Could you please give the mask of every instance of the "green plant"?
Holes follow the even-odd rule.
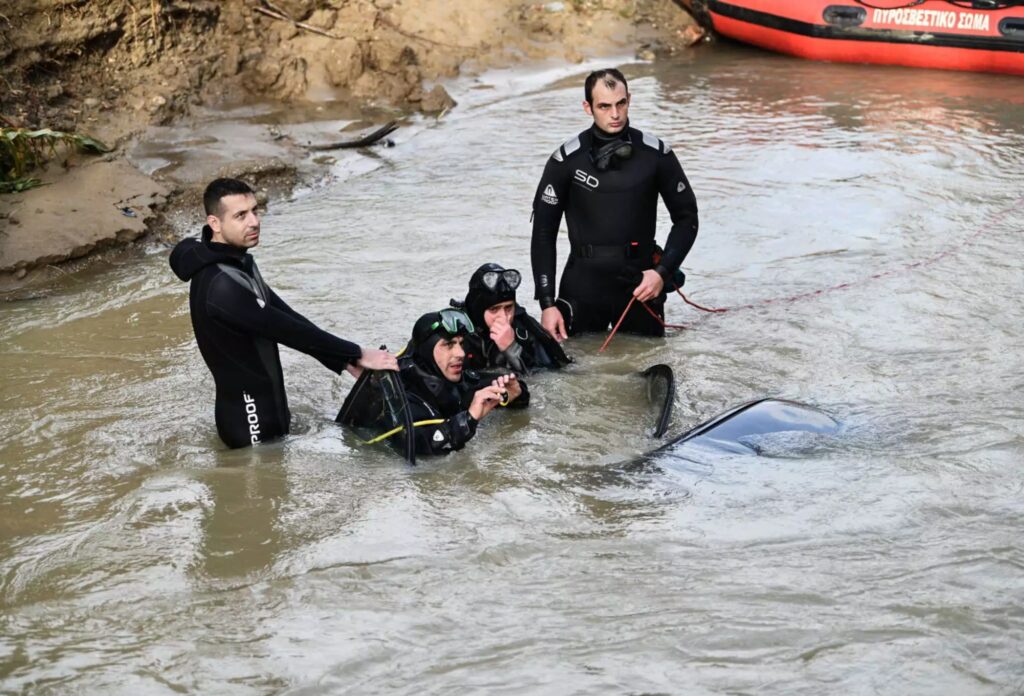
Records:
[[[48,159],[56,155],[58,146],[93,153],[105,153],[111,151],[105,144],[89,136],[53,130],[48,128],[32,130],[23,128],[3,127],[0,131],[0,193],[8,193],[22,191],[42,184],[39,180],[25,176],[36,167],[43,167]]]

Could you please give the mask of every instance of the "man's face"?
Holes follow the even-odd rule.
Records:
[[[496,323],[511,324],[515,308],[515,301],[510,300],[493,305],[485,310],[483,316],[485,324],[488,328],[492,328]]]
[[[465,353],[462,346],[463,336],[457,336],[450,338],[443,338],[434,345],[433,354],[435,362],[445,378],[452,382],[459,382],[462,376]]]
[[[206,220],[212,231],[212,241],[230,245],[237,248],[248,249],[259,245],[260,221],[257,200],[253,194],[232,194],[220,199],[220,215],[209,215]]]
[[[595,124],[602,131],[612,134],[622,131],[628,121],[628,110],[630,102],[630,97],[623,82],[617,82],[613,89],[609,89],[603,80],[598,80],[591,91],[592,103],[584,101],[582,106],[588,115],[592,116]]]

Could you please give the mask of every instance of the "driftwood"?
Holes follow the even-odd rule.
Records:
[[[391,121],[369,134],[355,140],[342,141],[315,145],[308,145],[307,148],[313,151],[326,151],[340,149],[346,149],[366,147],[377,142],[396,130],[398,127],[397,122]]]
[[[436,40],[417,34],[405,31],[383,16],[377,20],[382,24],[397,33],[408,38],[418,41],[438,46],[460,50],[469,51],[473,50],[473,46],[467,46],[447,43]]]
[[[282,10],[269,1],[264,0],[264,4],[268,7],[254,6],[253,10],[265,15],[279,20],[288,22],[299,28],[314,33],[338,40],[345,38],[323,30],[308,24],[293,19]]]

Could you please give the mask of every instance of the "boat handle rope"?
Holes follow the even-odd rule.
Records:
[[[894,10],[911,8],[923,4],[927,0],[912,0],[904,4],[888,7],[878,6],[870,3],[865,0],[853,0],[858,4],[871,9],[882,10]]]

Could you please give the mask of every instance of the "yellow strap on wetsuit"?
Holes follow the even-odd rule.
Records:
[[[404,424],[362,443],[365,444],[374,444],[394,435],[404,430]],[[446,419],[431,419],[414,422],[412,425],[416,427],[428,425],[432,425],[444,423]]]

